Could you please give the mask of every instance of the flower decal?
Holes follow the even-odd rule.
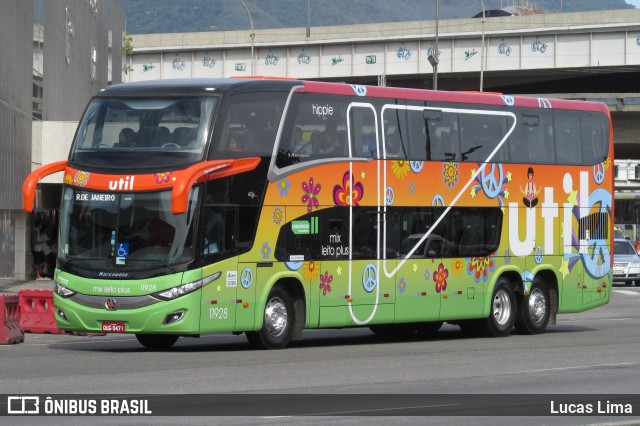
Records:
[[[454,258],[452,261],[452,271],[453,275],[457,277],[460,276],[465,267],[464,259],[460,258]]]
[[[313,177],[310,177],[308,184],[305,180],[302,184],[302,188],[305,194],[302,197],[302,203],[307,205],[307,209],[309,213],[312,212],[313,208],[319,208],[319,203],[317,197],[321,189],[321,184],[314,185]]]
[[[318,278],[320,271],[320,262],[316,261],[309,261],[304,263],[302,267],[303,273],[304,278],[309,282],[311,282]]]
[[[398,283],[397,288],[398,286],[399,293],[403,293],[405,292],[407,288],[407,284],[404,278],[401,278]]]
[[[443,165],[442,175],[443,175],[445,185],[450,188],[454,188],[458,181],[459,171],[458,164],[454,162],[444,162]]]
[[[74,178],[73,180],[73,175],[69,174],[71,173],[66,173],[64,177],[64,183],[67,184],[73,184]]]
[[[284,218],[284,212],[281,207],[276,207],[273,212],[273,214],[272,218],[275,225],[280,225],[282,222]]]
[[[426,281],[429,281],[431,274],[429,270],[430,269],[425,269],[423,276]]]
[[[439,293],[442,291],[446,290],[447,284],[447,279],[449,274],[447,270],[442,263],[440,263],[437,270],[433,274],[433,278],[436,284],[436,292]]]
[[[268,242],[264,242],[261,249],[261,252],[263,259],[268,259],[271,253],[271,249],[269,246]]]
[[[505,264],[510,264],[512,256],[510,251],[508,250],[510,249],[506,249],[504,253],[504,258]]]
[[[170,178],[171,172],[163,172],[161,173],[154,173],[154,175],[156,178],[156,180],[155,180],[157,184],[160,184],[169,182]]]
[[[323,273],[325,274],[320,275],[320,289],[322,289],[322,293],[324,297],[328,291],[329,293],[331,289],[330,283],[333,281],[333,276],[328,274],[328,272]]]
[[[285,196],[288,195],[288,191],[290,187],[290,182],[285,178],[278,181],[277,185],[279,189],[280,193],[281,196]]]
[[[474,275],[475,282],[479,283],[481,278],[483,281],[487,281],[489,272],[492,272],[495,268],[495,262],[493,258],[494,253],[486,257],[478,257],[470,259],[467,268],[467,273],[470,275]]]
[[[84,187],[87,183],[89,179],[91,173],[83,171],[77,171],[75,175],[73,181],[75,185]]]
[[[402,180],[406,178],[410,169],[410,162],[402,160],[395,160],[391,162],[392,172],[397,179]]]
[[[409,193],[413,195],[416,190],[416,186],[412,181],[409,185]]]
[[[354,182],[352,188],[351,183],[351,176],[350,171],[346,171],[343,177],[342,186],[338,185],[334,186],[333,195],[334,203],[339,206],[359,206],[358,202],[362,200],[364,191],[363,186],[361,182]]]

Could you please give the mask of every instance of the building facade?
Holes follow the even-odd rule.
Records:
[[[34,277],[31,253],[31,230],[36,218],[47,223],[49,236],[53,242],[57,233],[57,213],[55,202],[50,202],[46,190],[40,191],[34,214],[28,214],[22,210],[21,184],[31,171],[49,162],[66,159],[77,122],[90,97],[107,84],[121,82],[123,57],[122,45],[124,22],[119,0],[5,0],[0,18],[0,55],[3,59],[0,63],[0,173],[0,225],[2,229],[2,250],[0,254],[0,279],[22,280]]]

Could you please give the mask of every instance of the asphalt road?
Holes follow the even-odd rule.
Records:
[[[212,394],[244,394],[212,398],[193,396],[188,409],[209,413],[218,404],[222,417],[54,417],[0,417],[2,424],[49,424],[64,420],[64,424],[208,424],[474,424],[640,424],[640,288],[615,286],[611,303],[591,311],[558,316],[558,323],[540,336],[513,335],[507,338],[466,338],[455,326],[445,325],[434,339],[389,339],[374,335],[368,329],[312,330],[305,332],[305,340],[285,350],[265,351],[251,349],[244,336],[216,335],[193,339],[181,338],[171,352],[147,351],[130,335],[84,336],[27,334],[23,344],[0,346],[0,394],[20,395],[73,394],[93,395]],[[627,416],[531,416],[507,417],[479,409],[487,397],[504,405],[503,414],[516,415],[518,406],[509,395],[518,397],[525,413],[528,405],[548,404],[549,395],[565,395],[595,394],[595,399],[623,404],[631,394],[633,413]],[[291,412],[272,410],[288,402],[299,410]],[[164,413],[172,408],[172,399],[162,402]],[[319,417],[301,417],[297,414],[313,414]],[[521,394],[532,394],[524,402]],[[366,396],[379,393],[383,398]],[[263,407],[257,414],[252,407]],[[425,400],[419,396],[432,395]]]

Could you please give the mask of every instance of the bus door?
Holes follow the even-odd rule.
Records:
[[[203,287],[202,294],[201,325],[201,332],[221,332],[234,331],[236,327],[236,320],[238,280],[240,275],[237,255],[237,247],[235,239],[237,225],[237,208],[204,204],[203,209],[203,219],[201,237],[201,244],[203,252],[203,280],[219,274],[218,278]]]
[[[376,112],[371,104],[354,102],[349,106],[348,121],[348,136],[351,160],[349,172],[352,180],[351,188],[366,178],[368,188],[378,188],[377,194],[372,196],[365,193],[358,206],[353,203],[349,206],[350,214],[349,254],[351,262],[349,262],[349,310],[353,323],[358,325],[376,322],[387,322],[393,319],[393,313],[377,312],[379,304],[392,303],[393,282],[384,278],[381,247],[382,241],[381,235],[385,201],[384,193],[381,189],[381,162],[375,160],[380,158],[381,147]]]

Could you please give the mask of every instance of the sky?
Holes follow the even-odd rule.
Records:
[[[626,2],[627,3],[633,5],[638,8],[640,8],[640,0],[625,0]]]

